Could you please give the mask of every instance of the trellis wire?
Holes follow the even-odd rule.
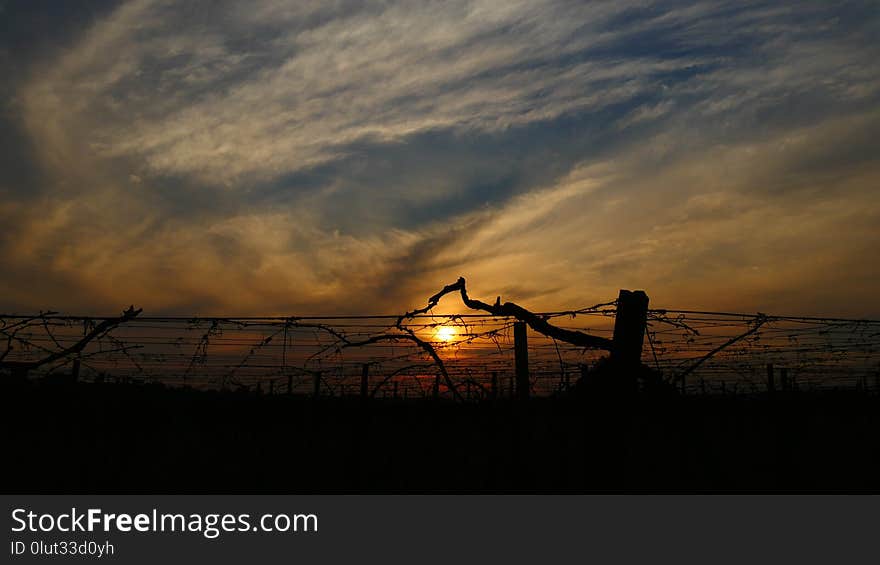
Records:
[[[297,317],[139,317],[119,326],[80,353],[81,379],[149,382],[208,389],[242,389],[279,394],[291,392],[312,393],[315,375],[320,373],[321,395],[358,395],[363,365],[368,365],[371,391],[380,397],[423,397],[432,394],[437,371],[427,353],[408,342],[382,342],[363,347],[346,347],[339,335],[354,343],[379,334],[393,333],[396,315]],[[709,357],[687,378],[687,393],[760,392],[766,388],[766,364],[785,370],[794,387],[801,389],[840,387],[877,391],[880,386],[880,321],[850,319],[657,309],[650,311],[643,361],[661,372],[670,382],[724,343],[747,332],[760,319],[760,329]],[[406,325],[436,349],[460,393],[476,400],[490,395],[493,372],[500,396],[508,396],[513,368],[513,319],[471,313],[417,316]],[[0,315],[0,338],[12,346],[4,361],[29,361],[74,343],[101,317],[52,314]],[[577,348],[530,331],[529,354],[532,391],[537,395],[559,394],[576,381],[583,367],[589,370],[605,352]],[[605,305],[592,309],[540,313],[558,326],[611,338],[615,309]],[[67,373],[71,357],[36,370],[34,377]],[[453,327],[452,334],[441,340],[440,327]],[[440,395],[450,394],[444,384]]]

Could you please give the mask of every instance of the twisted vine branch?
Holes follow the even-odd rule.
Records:
[[[92,341],[103,337],[117,326],[133,319],[141,313],[143,309],[136,309],[132,305],[120,315],[122,316],[106,319],[95,325],[78,341],[72,345],[54,352],[50,352],[46,357],[35,361],[10,363],[3,360],[11,349],[11,342],[15,338],[15,333],[1,332],[8,336],[8,346],[0,360],[0,367],[14,367],[19,370],[29,371],[72,355],[79,353]],[[44,318],[44,315],[39,318]],[[32,318],[31,321],[37,318]]]
[[[700,366],[722,350],[758,332],[764,324],[768,322],[771,318],[760,312],[754,320],[753,325],[750,329],[743,333],[730,339],[712,350],[699,359],[682,372],[674,377],[676,380],[680,381],[685,378]]]
[[[465,278],[461,277],[454,283],[447,285],[437,293],[429,298],[426,307],[402,314],[398,319],[396,324],[399,328],[404,320],[411,319],[418,315],[426,313],[436,306],[442,297],[450,293],[459,292],[463,302],[470,309],[484,311],[495,316],[512,317],[525,323],[536,332],[563,342],[581,347],[598,349],[611,350],[612,346],[612,340],[578,331],[565,329],[551,324],[544,318],[512,302],[506,302],[502,304],[499,296],[493,305],[468,297]]]

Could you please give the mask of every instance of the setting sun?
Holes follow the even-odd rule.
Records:
[[[456,337],[457,333],[456,328],[451,326],[442,326],[437,329],[435,335],[436,339],[440,341],[447,342],[452,341]]]

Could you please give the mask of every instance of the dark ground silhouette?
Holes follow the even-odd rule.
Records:
[[[427,400],[369,400],[201,391],[149,385],[29,381],[3,384],[2,411],[6,475],[4,492],[116,492],[176,493],[193,492],[432,492],[733,491],[864,491],[880,489],[880,396],[857,391],[791,392],[772,396],[622,396],[590,394],[515,402],[508,399],[469,404]]]

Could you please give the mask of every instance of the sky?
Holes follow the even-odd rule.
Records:
[[[497,295],[535,310],[576,309],[615,298],[619,288],[646,289],[653,307],[866,317],[880,317],[878,242],[880,238],[880,3],[860,2],[445,1],[441,2],[152,0],[0,1],[0,312],[53,311],[112,314],[133,303],[151,314],[214,315],[288,315],[401,312],[422,305],[428,296],[464,275],[472,295],[492,303]],[[462,310],[453,297],[445,298],[443,309]]]

